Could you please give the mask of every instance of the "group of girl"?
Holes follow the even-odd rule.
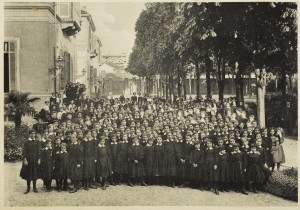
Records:
[[[68,110],[68,106],[63,106],[61,110],[65,111],[58,120],[56,112],[51,113],[52,119],[45,129],[34,130],[30,131],[29,139],[24,143],[23,154],[23,162],[20,176],[27,181],[26,195],[30,190],[30,183],[33,182],[33,191],[38,192],[36,185],[36,179],[42,179],[47,192],[51,191],[51,183],[55,178],[57,191],[70,190],[70,193],[75,193],[81,187],[86,190],[96,189],[99,184],[104,191],[109,185],[118,185],[124,183],[133,187],[138,183],[143,186],[156,185],[161,185],[196,188],[202,190],[208,190],[213,189],[216,194],[223,191],[236,190],[245,194],[251,189],[256,193],[262,185],[266,183],[273,170],[285,161],[282,144],[284,139],[283,132],[281,128],[259,129],[253,115],[246,117],[246,112],[238,108],[232,108],[232,102],[225,99],[223,113],[208,111],[209,103],[194,103],[195,107],[185,114],[173,108],[168,103],[152,104],[136,103],[132,100],[122,106],[116,106],[115,101],[110,100],[103,103],[96,109],[91,109],[91,103],[83,108],[72,106],[72,111]],[[69,188],[68,179],[73,184],[73,188]],[[124,110],[125,105],[130,108]]]

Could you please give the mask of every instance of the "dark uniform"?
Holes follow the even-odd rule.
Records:
[[[46,148],[42,149],[41,158],[41,177],[43,180],[47,190],[48,192],[51,188],[51,182],[53,178],[53,153],[52,148],[44,147]]]

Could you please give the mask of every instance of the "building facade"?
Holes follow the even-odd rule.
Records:
[[[81,29],[80,23],[81,19],[80,7],[80,3],[66,2],[68,3],[42,2],[5,2],[4,7],[4,93],[14,90],[18,90],[24,92],[29,92],[33,95],[48,98],[54,91],[58,92],[62,90],[67,82],[73,80],[74,75],[75,51],[76,35]],[[63,62],[62,68],[57,68],[57,57],[62,58]]]
[[[102,44],[100,38],[96,34],[96,28],[92,16],[87,12],[85,8],[81,8],[81,32],[77,35],[76,52],[76,70],[74,73],[75,77],[74,81],[85,85],[87,89],[86,94],[88,97],[92,96],[96,93],[98,89],[97,78],[97,71],[100,65],[101,57],[101,50]]]

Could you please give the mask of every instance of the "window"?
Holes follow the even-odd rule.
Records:
[[[71,3],[58,3],[58,12],[60,17],[65,18],[70,18],[71,16]]]
[[[8,42],[4,42],[4,92],[7,93],[12,90],[16,90],[16,76],[17,65],[16,60],[17,62],[16,53],[16,42],[14,41],[10,41]]]

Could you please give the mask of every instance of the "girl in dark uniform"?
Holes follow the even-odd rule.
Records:
[[[144,148],[144,165],[146,177],[146,183],[149,185],[153,184],[153,180],[154,162],[154,154],[153,139],[151,138],[149,138],[148,142]]]
[[[116,178],[117,165],[116,163],[117,159],[118,145],[117,141],[117,137],[114,133],[111,138],[110,148],[111,154],[111,160],[113,173],[110,180],[110,183],[115,186],[116,184],[116,180],[117,176]]]
[[[133,138],[133,144],[129,146],[128,151],[128,173],[131,180],[132,178],[133,184],[130,179],[129,181],[129,185],[132,186],[134,186],[136,179],[136,178],[140,178],[141,180],[141,185],[143,186],[147,186],[147,185],[144,181],[145,172],[144,171],[143,161],[144,157],[144,153],[143,148],[141,144],[139,144],[139,141],[136,135]]]
[[[154,175],[156,179],[156,183],[160,185],[162,185],[162,181],[164,169],[164,164],[163,166],[164,160],[164,148],[162,142],[162,137],[159,135],[157,138],[157,142],[155,146],[154,144],[154,168],[153,175]]]
[[[83,162],[82,147],[77,141],[77,139],[76,135],[73,134],[71,137],[71,142],[72,142],[69,147],[69,153],[70,157],[69,162],[69,166],[70,178],[74,185],[73,189],[69,192],[72,193],[76,193],[79,188],[79,181],[82,180],[83,175],[82,162]]]
[[[263,183],[265,179],[265,175],[261,164],[259,163],[261,162],[260,158],[260,154],[256,149],[257,145],[255,144],[251,144],[250,146],[252,150],[247,153],[247,160],[248,164],[247,171],[247,180],[249,184],[249,186],[252,182],[253,192],[256,193],[257,193],[258,188],[259,184],[261,184]]]
[[[81,143],[81,145],[83,149],[83,172],[84,184],[84,188],[85,190],[89,190],[89,188],[93,189],[97,188],[93,185],[92,186],[92,182],[95,176],[95,141],[92,137],[91,135],[91,131],[87,130],[89,131],[86,131],[86,135],[84,139]]]
[[[27,182],[27,189],[24,194],[27,194],[30,190],[30,186],[31,180],[33,183],[33,190],[34,192],[38,192],[38,191],[36,187],[36,181],[39,177],[39,166],[41,163],[41,146],[39,141],[35,140],[35,132],[36,131],[32,130],[29,133],[29,139],[25,141],[23,149],[23,155],[22,153],[23,158],[23,162],[22,167],[20,174],[21,178],[26,180]]]
[[[218,195],[219,193],[217,188],[218,176],[218,166],[217,168],[218,159],[217,150],[212,147],[212,142],[209,138],[209,140],[207,140],[207,147],[204,151],[204,161],[206,173],[205,182],[206,182],[208,186],[208,190],[210,190],[212,186],[213,187],[216,194]]]
[[[230,177],[228,160],[229,158],[229,154],[227,153],[224,145],[223,145],[218,148],[218,164],[219,180],[219,184],[220,190],[222,193],[225,189],[226,192],[230,191],[228,189],[228,185]]]
[[[193,183],[195,188],[199,188],[202,192],[203,188],[202,186],[204,174],[204,151],[200,149],[200,143],[199,141],[195,141],[194,143],[195,149],[192,151],[191,152],[189,159],[189,164],[191,164],[191,173],[190,178]]]
[[[128,138],[127,134],[123,134],[122,139],[123,140],[118,143],[117,157],[116,164],[116,172],[118,175],[118,182],[120,185],[120,183],[125,180],[123,179],[128,180],[128,143]]]
[[[240,188],[242,193],[246,195],[247,195],[246,191],[245,190],[245,174],[247,166],[246,157],[246,155],[241,152],[239,148],[239,144],[237,143],[236,143],[232,146],[234,146],[234,151],[230,153],[230,175],[230,181],[236,185],[236,187]]]
[[[112,175],[111,158],[110,159],[111,154],[109,150],[109,147],[105,146],[105,137],[101,135],[99,144],[96,149],[96,176],[102,178],[102,190],[105,190],[107,186],[106,183],[107,176],[108,177]]]
[[[173,139],[171,138],[173,137],[171,133],[169,133],[165,135],[167,135],[167,139],[165,140],[163,144],[164,146],[164,170],[165,170],[164,174],[168,179],[169,186],[171,184],[174,189],[175,186],[174,178],[176,175],[176,170],[177,166],[176,161],[176,154],[175,143]]]
[[[51,141],[48,141],[45,148],[42,149],[41,158],[41,172],[42,172],[41,176],[43,180],[46,187],[46,191],[49,192],[51,191],[51,184],[53,176],[53,154],[52,145]]]

